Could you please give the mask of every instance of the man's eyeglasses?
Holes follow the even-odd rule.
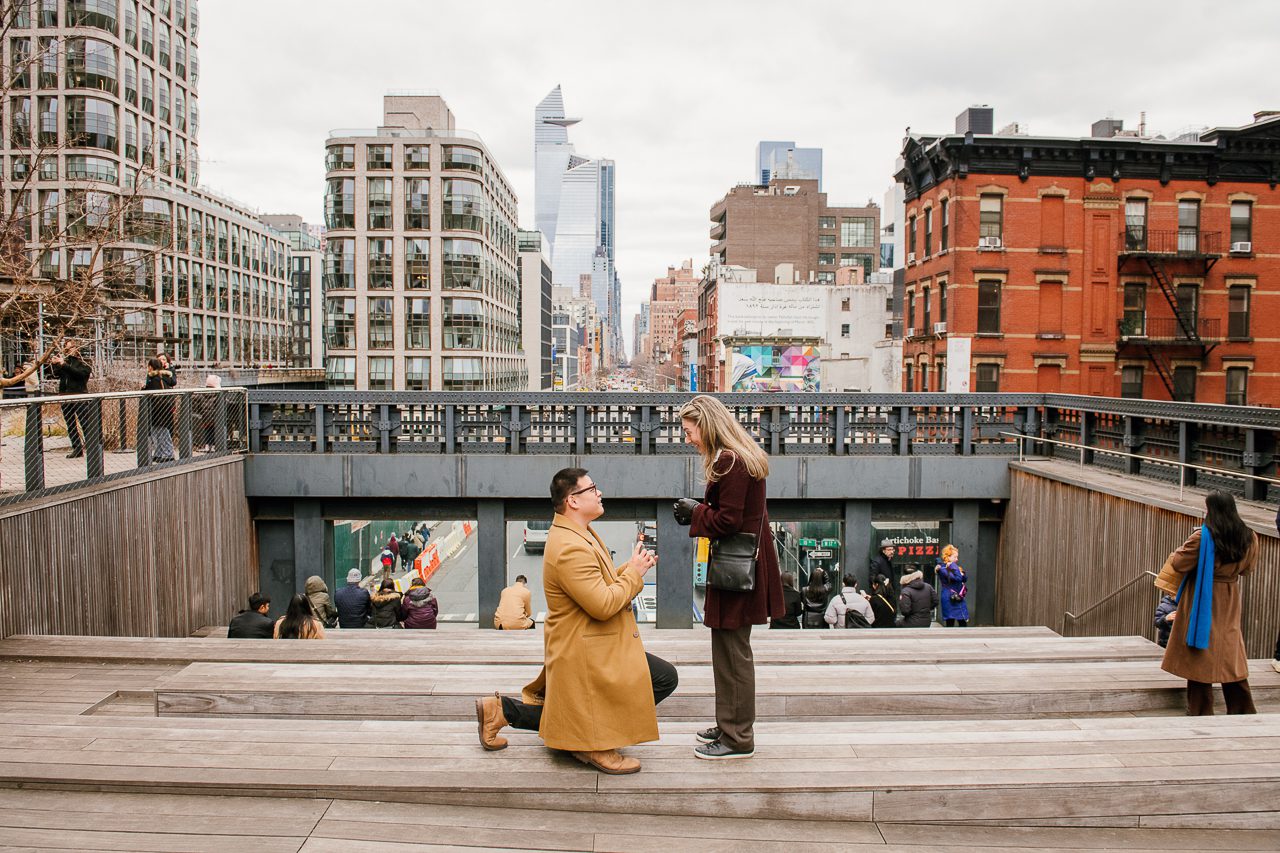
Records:
[[[594,491],[598,494],[602,494],[602,493],[598,486],[594,483],[571,493],[570,496],[576,496],[587,492]]]

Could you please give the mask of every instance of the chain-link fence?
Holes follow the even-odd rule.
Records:
[[[34,397],[0,400],[0,504],[57,492],[89,484],[214,457],[242,453],[247,450],[247,396],[244,389],[198,389]]]

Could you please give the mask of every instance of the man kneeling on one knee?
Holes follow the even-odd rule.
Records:
[[[547,747],[571,752],[577,760],[614,776],[640,771],[640,761],[618,752],[618,748],[659,739],[655,706],[674,692],[679,678],[673,665],[645,652],[630,603],[643,588],[643,577],[656,563],[656,557],[637,543],[629,561],[615,568],[608,548],[589,524],[603,513],[603,493],[585,469],[569,468],[555,473],[550,488],[555,518],[546,543],[543,574],[547,608],[544,630],[544,667],[535,680],[524,687],[521,701],[497,695],[476,700],[480,742],[486,750],[500,750],[508,744],[498,733],[506,726],[539,732]]]

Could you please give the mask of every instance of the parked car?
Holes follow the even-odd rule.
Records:
[[[524,532],[523,547],[526,553],[541,553],[545,550],[545,546],[552,523],[551,521],[529,521],[525,523]]]

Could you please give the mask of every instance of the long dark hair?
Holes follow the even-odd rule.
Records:
[[[804,591],[805,597],[812,601],[825,600],[828,591],[827,586],[825,569],[815,568],[810,572],[809,583]]]
[[[1221,491],[1212,491],[1206,497],[1206,522],[1213,539],[1216,557],[1220,563],[1235,563],[1244,558],[1252,544],[1252,533],[1238,513],[1234,496]]]
[[[310,602],[306,595],[300,593],[294,595],[290,600],[286,614],[280,624],[279,633],[279,639],[303,639],[303,631],[309,629],[313,614]]]

